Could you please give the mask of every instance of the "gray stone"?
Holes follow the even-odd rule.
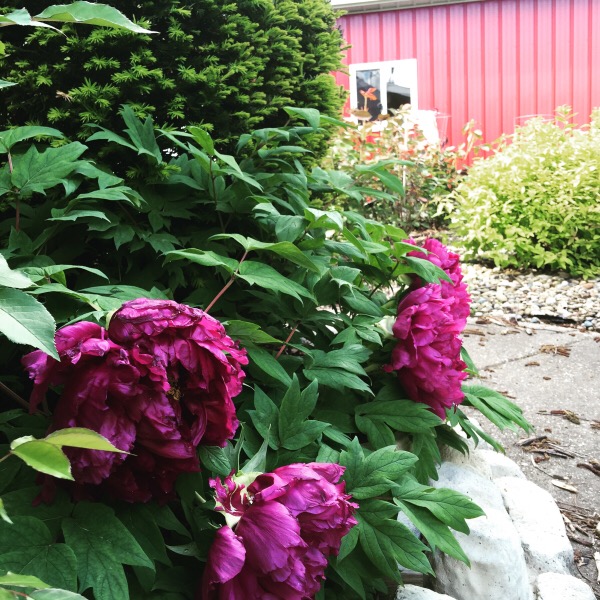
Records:
[[[470,534],[455,533],[456,537],[471,563],[470,567],[446,555],[435,553],[431,560],[436,574],[435,587],[436,591],[447,594],[459,600],[533,600],[532,592],[529,584],[528,573],[519,536],[505,510],[499,509],[487,508],[486,515],[469,521]],[[473,498],[479,505],[483,504],[480,498]]]
[[[490,509],[505,512],[504,502],[501,492],[491,479],[491,470],[485,461],[470,462],[466,459],[464,464],[445,461],[439,467],[437,481],[430,481],[430,485],[437,488],[449,488],[466,495],[479,505],[486,513]],[[455,457],[458,462],[463,460],[462,455],[456,451]],[[483,473],[477,469],[485,469]]]
[[[535,586],[536,600],[595,600],[595,596],[591,588],[581,580],[573,576],[555,573],[543,573],[538,576]]]
[[[484,459],[490,468],[492,480],[502,477],[516,477],[524,479],[525,475],[516,463],[505,455],[493,450],[482,449],[476,452]]]
[[[503,496],[506,509],[520,537],[532,583],[538,574],[548,572],[570,574],[573,569],[573,550],[567,535],[561,514],[555,502],[549,493],[530,481],[516,477],[503,477],[495,480]]]
[[[438,481],[430,482],[433,486],[450,488],[468,496],[484,510],[486,515],[469,521],[470,535],[455,532],[456,537],[471,563],[471,568],[452,557],[436,552],[431,559],[436,577],[435,590],[447,594],[459,600],[532,600],[532,593],[529,585],[528,574],[520,538],[506,511],[501,493],[497,486],[491,481],[490,466],[478,455],[473,466],[444,461],[440,467]],[[456,459],[463,463],[459,454]]]
[[[406,585],[399,588],[395,600],[456,600],[447,595],[437,593],[431,590],[417,586],[411,585]]]

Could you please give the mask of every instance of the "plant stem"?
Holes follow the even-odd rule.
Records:
[[[282,345],[279,349],[275,357],[277,361],[283,352],[286,346],[290,341],[297,329],[300,324],[300,322],[298,322],[292,329],[288,336]]]
[[[246,250],[243,255],[236,269],[232,274],[230,278],[222,289],[218,293],[203,312],[208,313],[213,306],[234,282],[239,272],[240,267],[246,258],[249,250]]]
[[[17,403],[29,411],[30,408],[29,403],[3,383],[0,381],[0,389],[8,396]]]
[[[385,283],[385,285],[389,284],[394,275],[394,274],[396,270],[400,264],[400,261],[397,261],[388,279]],[[374,294],[382,287],[383,287],[384,283],[380,283],[371,291],[367,299],[371,299]]]
[[[18,232],[20,229],[20,201],[18,196],[17,196],[15,208],[16,208],[15,226],[15,230]],[[13,168],[12,157],[10,152],[7,153],[9,171],[11,175],[13,172]]]

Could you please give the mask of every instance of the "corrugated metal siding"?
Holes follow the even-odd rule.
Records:
[[[480,2],[342,16],[338,21],[346,40],[352,47],[347,53],[346,64],[417,58],[419,109],[434,109],[451,115],[448,131],[450,144],[461,143],[461,127],[470,119],[475,119],[483,130],[487,141],[494,140],[503,133],[512,133],[517,117],[536,114],[549,115],[559,105],[570,104],[578,114],[577,121],[583,123],[588,121],[592,108],[600,105],[600,0],[488,0]],[[348,76],[337,74],[338,82],[348,88]]]

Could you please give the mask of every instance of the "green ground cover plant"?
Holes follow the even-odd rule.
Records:
[[[529,428],[519,409],[503,396],[467,382],[476,369],[459,340],[470,305],[457,256],[432,239],[419,250],[400,227],[372,220],[352,210],[323,209],[322,197],[362,200],[369,191],[355,175],[371,169],[391,192],[399,185],[371,164],[348,172],[306,167],[307,143],[333,120],[314,109],[286,107],[291,123],[241,134],[230,154],[204,128],[164,129],[126,105],[119,111],[117,128],[98,125],[87,139],[69,142],[59,129],[29,124],[0,131],[0,332],[8,339],[0,346],[0,388],[6,407],[0,414],[0,599],[184,600],[194,598],[385,599],[401,581],[398,565],[431,574],[428,554],[436,549],[468,563],[452,531],[468,532],[468,520],[483,514],[468,498],[451,490],[430,488],[444,445],[468,452],[466,437],[499,445],[468,418],[460,406],[473,406],[498,427]],[[418,537],[396,519],[402,511],[422,534]]]
[[[565,271],[575,276],[594,277],[600,273],[600,205],[598,201],[600,194],[600,113],[596,108],[587,127],[573,126],[570,107],[561,107],[553,120],[541,118],[531,119],[512,136],[500,140],[493,155],[473,162],[468,175],[453,193],[453,209],[450,216],[452,228],[469,258],[489,260],[501,267],[533,268]]]

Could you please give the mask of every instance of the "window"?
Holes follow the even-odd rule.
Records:
[[[387,114],[389,110],[399,108],[405,104],[410,104],[414,109],[418,109],[417,76],[417,59],[402,60],[372,63],[366,63],[350,65],[350,95],[351,107],[354,115],[363,120],[376,120],[379,114]]]

